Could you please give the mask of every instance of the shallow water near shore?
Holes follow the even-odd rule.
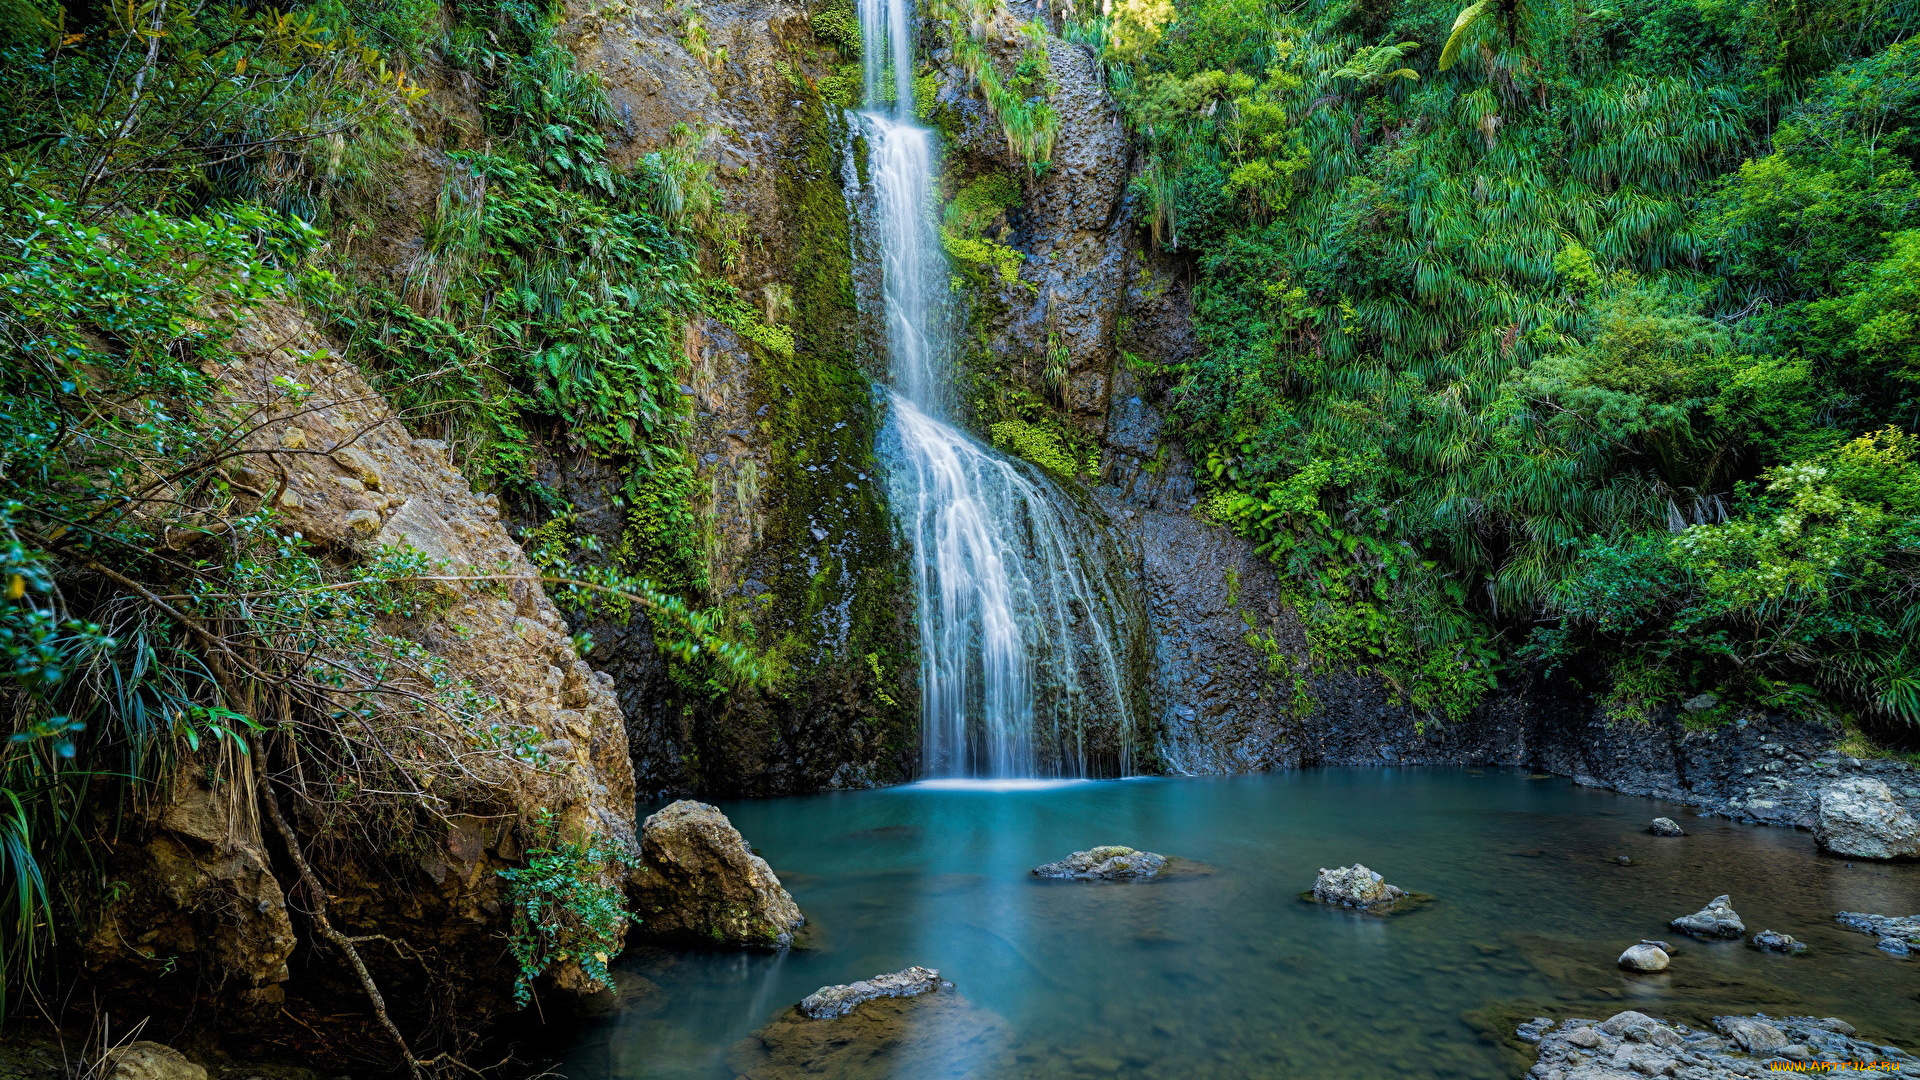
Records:
[[[1920,866],[1848,862],[1816,853],[1810,834],[1692,817],[1674,804],[1575,787],[1564,778],[1479,770],[1324,769],[1230,778],[1144,779],[1018,787],[950,783],[721,804],[780,875],[811,921],[810,947],[780,955],[635,949],[619,968],[647,980],[615,1016],[581,1035],[559,1071],[576,1080],[705,1080],[732,1076],[727,1050],[816,988],[916,965],[938,968],[1005,1036],[976,1060],[950,1062],[954,1076],[1021,1078],[1492,1078],[1519,1074],[1511,1018],[1535,1015],[1604,1017],[1627,1007],[1687,1023],[1730,1012],[1837,1015],[1883,1043],[1920,1048],[1920,962],[1890,956],[1832,920],[1838,910],[1904,915],[1920,911]],[[1148,884],[1044,883],[1027,877],[1031,867],[1098,844],[1125,844],[1205,864],[1210,873]],[[1434,901],[1388,919],[1326,908],[1299,900],[1319,869],[1357,861]],[[1726,892],[1752,933],[1773,928],[1810,944],[1801,958],[1764,954],[1740,942],[1692,942],[1665,926]],[[1668,973],[1639,977],[1616,970],[1613,958],[1640,938],[1662,938],[1680,948]],[[1644,832],[1651,817],[1673,816],[1693,835],[1660,839]]]

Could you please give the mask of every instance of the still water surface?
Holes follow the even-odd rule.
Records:
[[[1604,1017],[1627,1006],[1685,1022],[1734,1011],[1841,1016],[1881,1042],[1920,1047],[1920,963],[1889,956],[1832,921],[1840,909],[1904,915],[1920,911],[1920,866],[1853,863],[1816,853],[1809,834],[1692,817],[1676,805],[1575,787],[1562,778],[1479,770],[1325,769],[1231,778],[1158,779],[985,787],[949,783],[723,804],[723,809],[778,872],[813,924],[809,948],[780,955],[637,950],[622,965],[635,984],[619,1015],[583,1034],[561,1071],[574,1080],[704,1080],[734,1076],[727,1050],[816,988],[919,964],[937,968],[1006,1037],[970,1062],[949,1061],[941,1075],[1028,1078],[1494,1078],[1518,1075],[1513,1016]],[[1206,863],[1212,874],[1151,884],[1041,883],[1026,871],[1078,849],[1115,842]],[[1301,902],[1318,869],[1358,861],[1435,901],[1409,914],[1381,919]],[[1805,957],[1765,955],[1741,943],[1688,942],[1664,925],[1726,892],[1752,932],[1776,928],[1811,945]],[[1620,949],[1646,936],[1682,946],[1669,974],[1631,977],[1613,967]],[[1693,835],[1667,840],[1643,831],[1653,816],[1673,816]],[[837,1063],[820,1080],[852,1074]]]

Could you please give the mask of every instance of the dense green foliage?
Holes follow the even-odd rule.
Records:
[[[1510,660],[1602,659],[1614,714],[1640,717],[1709,691],[1734,706],[1781,705],[1892,728],[1920,722],[1916,462],[1920,236],[1920,9],[1898,0],[1825,0],[1811,5],[1665,0],[1645,7],[1321,0],[1295,12],[1247,0],[1195,0],[1180,6],[1125,3],[1071,31],[1103,45],[1111,83],[1148,155],[1137,189],[1160,247],[1194,259],[1197,355],[1171,374],[1174,421],[1206,466],[1207,512],[1244,532],[1281,564],[1322,658],[1369,664],[1429,713],[1463,716]]]

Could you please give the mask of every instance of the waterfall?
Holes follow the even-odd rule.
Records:
[[[869,191],[849,172],[850,194],[876,268],[893,390],[881,445],[895,514],[911,547],[919,631],[924,776],[1016,778],[1128,773],[1134,733],[1137,633],[1145,624],[1123,571],[1124,561],[1103,514],[1083,508],[1039,469],[982,445],[952,422],[946,301],[949,271],[940,245],[936,188],[937,147],[932,133],[914,120],[912,69],[913,20],[908,0],[860,0],[866,104],[854,121],[867,140]]]

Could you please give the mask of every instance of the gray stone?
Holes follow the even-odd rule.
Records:
[[[1723,895],[1713,899],[1700,912],[1672,920],[1670,926],[1685,933],[1701,938],[1739,938],[1745,934],[1745,925],[1731,906],[1729,896]]]
[[[1788,935],[1772,930],[1764,930],[1752,937],[1750,944],[1761,950],[1795,954],[1806,952],[1807,946]]]
[[[1030,873],[1034,876],[1052,879],[1103,880],[1144,880],[1156,876],[1167,866],[1168,858],[1155,853],[1138,851],[1130,847],[1110,845],[1077,852],[1063,859],[1034,868]]]
[[[1776,1026],[1760,1017],[1717,1017],[1714,1024],[1724,1035],[1749,1053],[1771,1053],[1789,1044],[1789,1038]]]
[[[1669,818],[1660,817],[1652,820],[1649,826],[1648,831],[1655,835],[1667,837],[1680,837],[1688,835],[1676,822]]]
[[[1312,892],[1313,898],[1321,903],[1360,908],[1373,908],[1389,905],[1407,897],[1405,891],[1384,881],[1381,875],[1356,862],[1350,867],[1320,870]]]
[[[1814,831],[1816,842],[1827,851],[1861,858],[1888,859],[1920,855],[1920,824],[1896,801],[1892,792],[1883,781],[1867,777],[1852,777],[1832,783],[1820,792]]]
[[[1630,1010],[1619,1013],[1598,1025],[1599,1030],[1605,1034],[1623,1038],[1633,1031],[1648,1028],[1659,1022],[1645,1014]]]
[[[812,1019],[821,1020],[845,1016],[861,1004],[878,999],[915,997],[944,989],[951,989],[953,984],[941,978],[938,970],[915,966],[900,971],[876,976],[853,983],[821,987],[798,1004],[799,1012]]]
[[[1630,946],[1619,956],[1617,962],[1620,967],[1626,970],[1644,973],[1664,971],[1670,965],[1670,957],[1664,950],[1653,945],[1643,943]]]
[[[1700,712],[1712,709],[1720,703],[1716,695],[1709,693],[1703,693],[1687,700],[1682,703],[1682,708],[1692,712]]]
[[[1516,1033],[1522,1040],[1532,1043],[1538,1043],[1547,1031],[1551,1030],[1554,1025],[1552,1018],[1542,1017],[1537,1017],[1518,1026]]]

